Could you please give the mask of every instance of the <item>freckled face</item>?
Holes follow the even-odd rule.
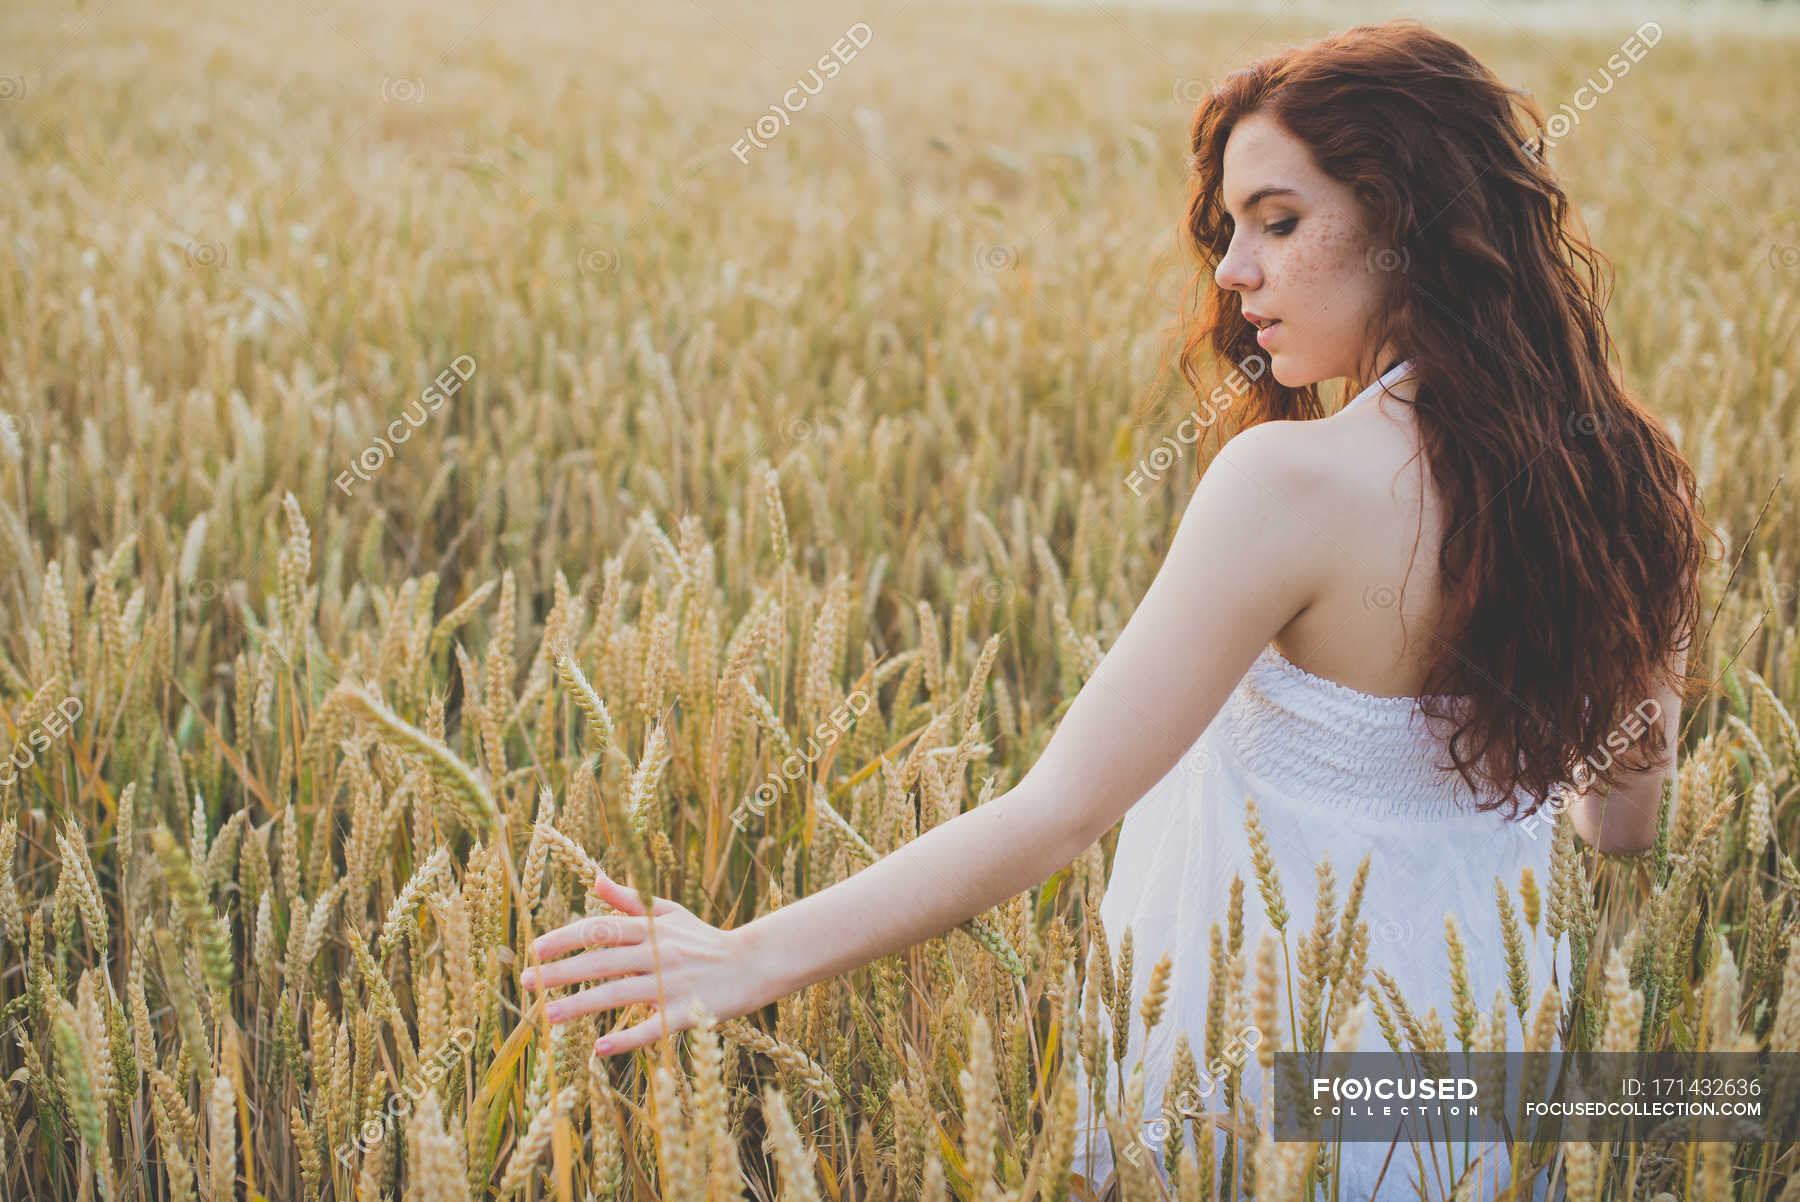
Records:
[[[1214,275],[1218,287],[1239,293],[1241,309],[1280,322],[1257,339],[1275,380],[1290,388],[1343,376],[1359,382],[1368,365],[1365,329],[1385,283],[1362,210],[1349,186],[1327,176],[1315,163],[1308,147],[1260,112],[1240,121],[1229,137],[1223,155],[1223,198],[1232,224],[1231,242]]]

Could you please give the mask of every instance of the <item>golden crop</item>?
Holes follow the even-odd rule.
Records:
[[[0,732],[14,752],[0,779],[0,1189],[5,1199],[1071,1198],[1075,1055],[1100,1071],[1116,1135],[1143,1125],[1134,1087],[1105,1072],[1127,1023],[1161,1022],[1168,964],[1140,1008],[1127,995],[1130,951],[1093,938],[1111,835],[1037,890],[902,954],[624,1058],[590,1060],[594,1018],[552,1027],[517,979],[531,938],[581,912],[596,865],[728,927],[824,887],[1019,778],[1149,582],[1191,485],[1193,464],[1126,482],[1180,415],[1162,338],[1184,267],[1172,253],[1195,88],[1263,52],[1347,21],[915,3],[866,13],[692,6],[112,4],[8,12],[0,62],[0,256]],[[1359,878],[1340,913],[1294,914],[1291,949],[1243,947],[1240,909],[1220,918],[1213,958],[1241,981],[1174,1069],[1190,1085],[1249,1018],[1301,1012],[1342,1039],[1372,1018],[1395,1043],[1443,1048],[1446,1023],[1475,1046],[1800,1049],[1797,448],[1800,444],[1800,178],[1793,169],[1796,32],[1772,14],[1669,35],[1549,152],[1618,275],[1608,314],[1631,388],[1669,422],[1699,473],[1709,517],[1742,556],[1704,582],[1707,636],[1690,667],[1722,682],[1687,726],[1680,808],[1641,862],[1595,856],[1560,824],[1556,880],[1497,883],[1498,904],[1571,940],[1578,981],[1513,981],[1499,1008],[1419,1017],[1365,965]],[[1573,1197],[1800,1198],[1795,1147],[1763,1143],[1529,1148],[1521,1165],[1568,1173]],[[1518,25],[1490,7],[1447,29],[1553,110],[1624,31]],[[1248,1136],[1217,1164],[1174,1113],[1167,1153],[1181,1199],[1288,1195],[1330,1150]],[[825,55],[839,65],[801,108],[781,100]],[[1126,1164],[1126,1198],[1161,1198],[1154,1173]]]

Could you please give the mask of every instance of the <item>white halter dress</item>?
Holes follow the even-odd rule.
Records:
[[[1501,879],[1518,914],[1521,870],[1529,866],[1547,899],[1554,823],[1547,808],[1528,821],[1505,822],[1499,811],[1477,812],[1466,784],[1453,769],[1442,739],[1428,730],[1415,698],[1366,694],[1301,669],[1270,646],[1263,650],[1184,757],[1128,811],[1122,823],[1099,915],[1115,959],[1127,926],[1132,930],[1131,1026],[1124,1067],[1109,1062],[1105,1099],[1118,1111],[1119,1084],[1141,1062],[1145,1081],[1143,1119],[1135,1155],[1167,1179],[1161,1104],[1181,1032],[1204,1074],[1212,924],[1225,935],[1232,877],[1242,876],[1245,991],[1253,990],[1255,950],[1264,931],[1276,936],[1256,882],[1245,825],[1247,797],[1254,799],[1289,911],[1286,940],[1298,1008],[1298,941],[1313,924],[1317,898],[1316,864],[1328,856],[1336,879],[1335,902],[1340,916],[1362,856],[1372,858],[1359,914],[1369,927],[1367,992],[1379,989],[1373,970],[1386,969],[1421,1023],[1434,1008],[1451,1050],[1458,1050],[1444,915],[1454,915],[1466,953],[1468,983],[1478,1011],[1491,1014],[1496,989],[1507,993],[1507,1051],[1523,1049],[1523,1026],[1511,1003],[1494,881]],[[1449,1198],[1451,1183],[1482,1144],[1402,1142],[1390,1143],[1340,1142],[1338,1197],[1346,1202],[1388,1202],[1420,1198],[1421,1169],[1428,1198]],[[1098,1198],[1115,1169],[1108,1131],[1091,1107],[1085,1066],[1073,1056],[1081,1106],[1073,1171],[1090,1181]],[[1565,993],[1570,974],[1568,945],[1519,919],[1530,968],[1531,1010],[1552,978]],[[1144,1049],[1140,1003],[1151,970],[1165,951],[1174,959],[1163,1016]],[[1509,1180],[1503,1145],[1492,1145],[1484,1163],[1502,1162],[1478,1196],[1489,1199]],[[1388,1053],[1390,1047],[1371,1012],[1353,1050]],[[1406,371],[1401,362],[1349,403],[1362,404]],[[1245,1064],[1245,1097],[1262,1096],[1254,1050]],[[1194,1109],[1224,1112],[1223,1084]],[[1293,1048],[1283,982],[1281,1048]],[[1110,1062],[1111,1022],[1101,1006],[1102,1043]],[[1222,1155],[1226,1136],[1216,1131],[1214,1149]],[[1189,1125],[1183,1149],[1193,1147],[1195,1126]]]

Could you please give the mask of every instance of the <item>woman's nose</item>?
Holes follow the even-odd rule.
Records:
[[[1215,270],[1215,282],[1220,289],[1251,291],[1257,286],[1257,275],[1255,267],[1248,257],[1233,246],[1229,248]]]

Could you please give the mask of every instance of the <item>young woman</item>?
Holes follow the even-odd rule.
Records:
[[[1124,1068],[1144,1067],[1144,1116],[1158,1115],[1177,1034],[1204,1057],[1213,927],[1225,924],[1233,876],[1249,884],[1240,954],[1250,963],[1264,934],[1292,943],[1311,926],[1320,858],[1347,881],[1366,855],[1367,970],[1390,974],[1415,1014],[1450,1024],[1446,914],[1466,947],[1468,987],[1483,1013],[1508,982],[1495,883],[1516,898],[1525,868],[1545,887],[1556,812],[1593,847],[1627,853],[1649,847],[1686,697],[1702,530],[1692,472],[1660,424],[1628,396],[1609,363],[1596,252],[1567,226],[1568,201],[1536,151],[1540,115],[1461,47],[1409,20],[1350,30],[1234,72],[1198,107],[1186,232],[1201,262],[1180,368],[1199,395],[1201,352],[1239,380],[1240,428],[1207,464],[1146,595],[1021,782],[845,880],[730,931],[714,928],[671,901],[654,902],[657,966],[636,891],[606,879],[597,891],[626,915],[572,922],[535,942],[541,959],[576,952],[526,975],[530,988],[602,981],[546,1007],[552,1022],[642,1002],[660,1007],[648,1020],[600,1040],[602,1054],[634,1049],[694,1023],[692,1005],[729,1018],[940,933],[1051,876],[1124,818],[1100,915],[1110,949],[1133,931],[1132,1006],[1164,951],[1174,959],[1164,1016],[1147,1048],[1134,1021]],[[1339,1198],[1416,1197],[1415,1177],[1447,1197],[1430,1159],[1382,1144],[1341,1144]],[[1246,823],[1252,800],[1291,918],[1277,931],[1257,887]],[[1089,1105],[1086,1073],[1077,1172],[1095,1184],[1110,1178],[1114,1152]],[[1527,933],[1532,1002],[1570,971],[1540,925]],[[1325,417],[1317,385],[1343,379],[1354,399]],[[1325,1016],[1335,1023],[1366,982],[1353,982]],[[1360,1050],[1387,1050],[1373,1022],[1362,1024]],[[1632,761],[1612,755],[1627,731]],[[1515,1014],[1507,1047],[1523,1045]]]

